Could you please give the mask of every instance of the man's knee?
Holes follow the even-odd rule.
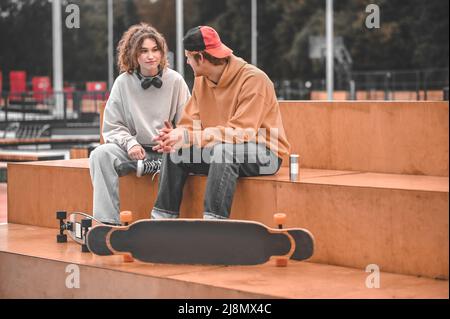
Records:
[[[234,144],[224,143],[220,143],[218,144],[217,144],[212,147],[211,158],[211,162],[218,163],[234,163],[234,158],[235,146]]]
[[[186,152],[183,148],[183,150],[179,150],[175,152],[165,153],[163,153],[162,158],[163,163],[167,163],[165,164],[170,165],[174,164],[177,165],[182,163],[185,162],[189,162],[189,156],[186,156]],[[187,157],[187,161],[186,159]]]

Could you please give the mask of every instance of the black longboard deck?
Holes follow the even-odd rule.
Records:
[[[87,236],[86,241],[89,251],[97,255],[104,256],[109,256],[115,253],[109,249],[107,245],[107,236],[109,232],[115,228],[114,226],[104,225],[100,225],[93,228],[88,232]]]
[[[177,220],[141,220],[126,227],[100,226],[95,227],[87,234],[87,243],[89,250],[95,254],[104,256],[119,253],[130,253],[135,259],[145,262],[159,263],[190,264],[241,265],[251,265],[265,263],[273,256],[280,256],[289,254],[291,249],[291,241],[287,233],[291,235],[296,244],[291,259],[302,260],[310,258],[313,253],[314,241],[313,236],[305,229],[286,229],[281,231],[276,229],[270,229],[261,223],[253,222],[229,220],[225,221],[217,220],[175,219]]]

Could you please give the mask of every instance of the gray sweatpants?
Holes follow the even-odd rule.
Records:
[[[119,207],[120,203],[119,198],[119,177],[136,170],[135,161],[131,162],[126,152],[116,144],[112,143],[99,145],[90,155],[89,164],[91,179],[93,187],[93,214],[95,218],[102,222],[120,224]],[[155,159],[161,155],[150,150],[147,150],[147,159]],[[121,168],[126,166],[126,170]],[[122,165],[126,163],[127,165]]]

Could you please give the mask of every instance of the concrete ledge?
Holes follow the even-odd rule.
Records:
[[[280,110],[287,136],[291,146],[291,153],[298,153],[300,157],[300,166],[305,168],[399,174],[449,177],[449,105],[447,101],[303,101],[280,101]],[[102,123],[104,103],[100,105],[100,118]],[[289,161],[285,158],[282,166],[287,166]]]
[[[0,261],[3,265],[0,269],[0,279],[2,283],[0,290],[0,298],[55,298],[59,299],[86,298],[100,298],[104,299],[117,298],[148,298],[152,299],[163,298],[185,299],[193,298],[197,299],[216,298],[250,299],[263,298],[270,298],[269,295],[249,293],[201,284],[185,282],[169,278],[150,276],[98,267],[77,264],[80,275],[80,289],[70,289],[66,287],[66,280],[69,275],[66,271],[67,267],[74,264],[47,259],[37,258],[15,254],[8,254],[0,252]]]
[[[449,102],[420,102],[346,101],[337,102],[313,101],[282,101],[280,105],[284,126],[292,148],[292,153],[300,154],[300,163],[302,167],[335,170],[347,170],[384,173],[437,176],[449,176]]]
[[[369,274],[362,270],[324,265],[306,262],[291,262],[287,268],[279,268],[271,261],[263,265],[251,266],[232,266],[228,267],[129,263],[123,263],[120,256],[101,257],[80,252],[80,246],[72,242],[60,245],[55,242],[55,229],[10,224],[0,226],[0,298],[188,298],[234,298],[238,299],[253,298],[448,298],[449,292],[448,281],[437,280],[385,273],[381,267],[380,280],[380,287],[376,289],[367,289],[366,280]],[[67,265],[77,266],[79,270],[80,289],[70,289],[66,287],[66,281],[70,273],[66,272]]]
[[[387,272],[425,276],[433,278],[448,278],[448,207],[448,178],[419,176],[307,169],[300,169],[300,182],[289,182],[287,169],[283,168],[276,176],[244,178],[239,180],[230,218],[259,221],[273,226],[272,215],[277,212],[288,213],[287,227],[295,226],[309,229],[316,237],[316,250],[312,262],[352,267],[363,269],[369,264],[376,263]],[[92,192],[87,159],[76,160],[9,164],[8,203],[8,220],[13,223],[49,227],[57,227],[55,212],[59,210],[92,212]],[[157,181],[148,176],[141,178],[129,175],[120,179],[121,210],[133,210],[136,219],[148,218],[157,194]],[[205,176],[190,176],[185,186],[181,217],[202,217],[203,198],[206,181]]]
[[[25,161],[43,161],[56,160],[60,160],[65,158],[65,154],[61,152],[57,152],[35,151],[36,152],[29,151],[7,150],[0,150],[0,161],[20,162]]]

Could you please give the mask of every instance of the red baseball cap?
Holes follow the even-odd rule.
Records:
[[[189,30],[184,37],[183,42],[185,49],[189,51],[205,51],[211,55],[217,58],[223,58],[227,57],[231,55],[233,51],[221,42],[220,38],[218,34],[212,27],[206,26],[199,26]]]

